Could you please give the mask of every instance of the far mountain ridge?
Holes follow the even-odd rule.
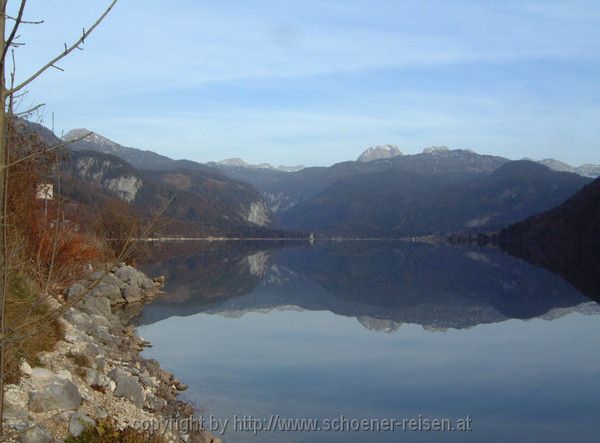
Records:
[[[568,164],[564,162],[550,158],[545,159],[536,161],[552,169],[558,171],[571,172],[585,177],[594,178],[600,177],[600,165],[590,164],[584,164],[580,166],[575,167]]]
[[[176,160],[149,150],[123,146],[101,135],[87,129],[80,128],[69,131],[62,139],[65,143],[90,134],[84,139],[69,144],[71,149],[89,149],[119,156],[127,161],[133,166],[140,169],[174,169],[179,167],[194,168],[211,167],[223,170],[230,168],[244,168],[256,170],[268,170],[285,173],[294,173],[308,168],[301,165],[285,165],[275,166],[270,163],[250,164],[237,157],[214,162],[202,163],[190,160]],[[477,154],[470,149],[453,149],[446,146],[431,146],[423,149],[422,154],[403,154],[397,146],[389,144],[371,147],[364,151],[356,162],[367,163],[391,160],[397,157],[407,157],[424,154],[445,156],[449,154],[456,155],[462,153]],[[595,178],[600,176],[600,165],[592,164],[586,164],[574,167],[564,162],[553,159],[533,160],[529,158],[524,159],[535,161],[557,171],[562,171],[575,173],[585,177]],[[41,125],[29,122],[28,125],[36,125],[40,127],[36,130],[43,138],[48,139],[46,132],[51,133],[51,131]],[[331,167],[351,162],[346,161],[332,165]],[[313,168],[327,168],[326,167],[311,167]]]
[[[217,162],[210,162],[206,165],[217,165],[221,166],[234,167],[256,169],[262,169],[275,170],[285,172],[295,172],[301,170],[305,168],[305,166],[301,165],[288,166],[282,165],[275,166],[269,163],[251,164],[247,163],[238,157],[222,160]]]
[[[464,179],[457,178],[450,171],[425,174],[414,169],[399,172],[391,169],[352,176],[337,180],[312,197],[302,201],[277,216],[287,228],[320,231],[355,236],[376,235],[383,236],[415,236],[435,233],[440,234],[485,229],[498,229],[532,215],[552,208],[560,204],[588,183],[590,179],[571,173],[553,171],[538,163],[527,161],[514,161],[505,163],[490,172],[466,174]]]

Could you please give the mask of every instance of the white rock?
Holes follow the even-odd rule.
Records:
[[[6,424],[11,427],[21,430],[25,429],[27,425],[28,415],[28,406],[29,398],[26,392],[20,387],[16,385],[7,385],[6,387],[4,399],[4,419]]]
[[[72,376],[71,372],[65,369],[60,369],[62,370],[57,371],[57,377],[71,381],[72,381]]]
[[[29,390],[29,407],[30,411],[37,412],[62,411],[78,409],[81,403],[81,396],[76,385],[69,380],[58,377],[53,377],[45,380],[44,384],[40,388]]]
[[[67,342],[75,344],[76,343],[89,342],[91,341],[91,337],[87,334],[86,333],[74,328],[69,329],[66,333],[65,331],[65,336],[64,338]]]
[[[45,429],[35,425],[27,430],[25,434],[22,439],[22,443],[48,443],[52,441],[52,437],[50,433]]]
[[[89,367],[86,371],[85,382],[90,386],[99,384],[99,377],[97,371]]]
[[[55,377],[55,374],[51,371],[45,368],[38,367],[34,367],[36,368],[33,368],[30,375],[32,379],[37,380],[47,380]]]
[[[32,369],[30,365],[28,364],[26,360],[23,360],[20,365],[19,368],[22,373],[26,375],[31,375],[32,373]]]

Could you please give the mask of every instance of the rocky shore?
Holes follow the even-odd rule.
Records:
[[[41,353],[37,365],[23,360],[20,365],[21,377],[19,383],[7,385],[5,390],[4,429],[3,441],[38,443],[72,441],[88,430],[110,427],[119,430],[130,428],[159,430],[160,439],[154,441],[218,443],[219,439],[200,429],[190,429],[176,424],[190,419],[194,411],[193,407],[178,398],[178,393],[186,389],[185,385],[168,372],[162,369],[157,361],[141,358],[140,353],[149,344],[137,335],[130,321],[143,305],[160,293],[164,278],[152,279],[130,266],[121,263],[109,270],[91,272],[87,278],[77,282],[67,289],[61,300],[49,296],[47,302],[54,308],[64,307],[66,303],[78,301],[66,310],[63,319],[64,337],[52,351]]]

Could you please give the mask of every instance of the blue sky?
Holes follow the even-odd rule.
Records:
[[[113,12],[80,51],[59,65],[67,71],[53,70],[31,86],[22,106],[43,101],[47,105],[42,120],[49,126],[52,111],[56,116],[56,132],[84,126],[125,145],[154,150],[172,157],[208,161],[237,156],[251,162],[286,164],[325,165],[357,157],[368,145],[397,144],[404,153],[415,153],[430,145],[470,148],[478,152],[521,158],[553,157],[575,164],[600,162],[600,2],[456,1],[288,1],[120,0]],[[21,39],[28,44],[17,51],[17,75],[22,77],[80,33],[108,5],[108,0],[28,0],[28,19],[46,19],[45,25],[24,27]]]

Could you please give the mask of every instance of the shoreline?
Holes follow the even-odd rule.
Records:
[[[193,406],[178,397],[188,387],[161,367],[158,361],[141,357],[141,352],[151,344],[138,335],[132,321],[144,306],[160,294],[164,283],[164,277],[152,279],[140,271],[122,263],[110,269],[92,272],[66,289],[62,301],[47,295],[45,302],[52,308],[59,309],[70,301],[77,300],[73,307],[68,308],[60,320],[65,336],[49,351],[40,353],[36,364],[22,360],[19,367],[21,375],[18,383],[6,385],[5,397],[4,434],[0,441],[34,443],[90,440],[76,440],[84,433],[111,427],[120,432],[137,424],[138,437],[144,440],[153,436],[141,432],[147,430],[158,431],[162,441],[177,443],[221,443],[220,439],[201,429],[180,430],[169,426],[178,421],[193,419],[196,411]]]

